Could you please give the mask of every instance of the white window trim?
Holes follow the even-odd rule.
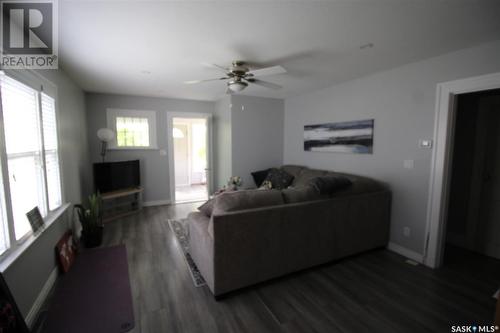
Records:
[[[140,110],[123,109],[107,108],[106,112],[107,122],[107,128],[111,129],[115,134],[115,139],[108,143],[107,149],[112,150],[158,150],[157,137],[157,132],[156,111]],[[145,147],[138,146],[134,146],[118,147],[116,140],[116,117],[134,117],[147,118],[149,127],[149,141],[150,145]]]
[[[4,137],[3,118],[3,114],[0,114],[0,160],[2,164],[0,177],[4,180],[0,185],[3,186],[4,194],[5,211],[8,222],[8,247],[4,252],[0,254],[0,272],[2,272],[13,262],[46,230],[68,209],[70,205],[66,200],[63,170],[63,164],[61,156],[60,121],[60,117],[57,86],[53,83],[34,71],[30,70],[17,71],[11,70],[2,70],[6,75],[30,87],[39,93],[38,99],[40,104],[40,93],[43,92],[54,99],[55,103],[56,122],[57,130],[58,156],[60,175],[61,197],[61,205],[50,211],[47,201],[47,216],[44,217],[45,224],[42,230],[36,233],[30,231],[18,240],[16,240],[13,224],[12,206],[10,192],[10,188],[8,168],[8,162]],[[39,104],[39,108],[40,116],[42,111]],[[1,109],[1,100],[0,102],[0,111]]]

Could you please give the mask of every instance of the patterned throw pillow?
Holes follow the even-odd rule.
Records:
[[[287,188],[292,182],[294,178],[294,177],[283,170],[281,169],[271,168],[273,169],[270,169],[268,174],[265,180],[271,182],[273,190],[274,189],[276,189],[281,190]]]

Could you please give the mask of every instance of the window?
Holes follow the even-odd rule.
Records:
[[[149,147],[149,124],[147,118],[131,117],[117,117],[116,119],[117,147]]]
[[[107,116],[108,128],[112,129],[116,134],[116,139],[114,142],[110,142],[108,147],[111,149],[157,149],[156,138],[156,115],[155,111],[124,110],[118,109],[107,109]]]
[[[25,214],[37,205],[43,217],[62,205],[62,198],[57,133],[56,110],[54,98],[44,93],[1,73],[0,78],[0,94],[4,127],[2,135],[5,143],[5,158],[8,177],[3,177],[5,183],[0,192],[0,218],[3,222],[0,231],[0,251],[8,249],[7,235],[9,230],[13,230],[13,237],[9,243],[14,243],[31,232],[31,227]],[[11,219],[8,218],[3,205],[8,205],[11,209]],[[2,247],[2,238],[6,244]],[[2,194],[9,193],[8,197]]]

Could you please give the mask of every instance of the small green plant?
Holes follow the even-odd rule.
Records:
[[[93,234],[98,233],[102,231],[102,200],[101,196],[99,192],[92,194],[88,197],[88,205],[87,209],[84,205],[80,204],[75,205],[82,228],[82,232],[85,237],[92,237]]]

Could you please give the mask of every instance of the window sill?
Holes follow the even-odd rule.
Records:
[[[23,239],[15,245],[15,247],[8,250],[0,257],[0,272],[3,272],[21,256],[37,239],[51,227],[54,222],[60,218],[68,209],[72,205],[69,203],[65,203],[60,207],[56,210],[51,213],[44,219],[45,225],[42,230],[38,231],[36,234],[34,233],[29,234]]]

